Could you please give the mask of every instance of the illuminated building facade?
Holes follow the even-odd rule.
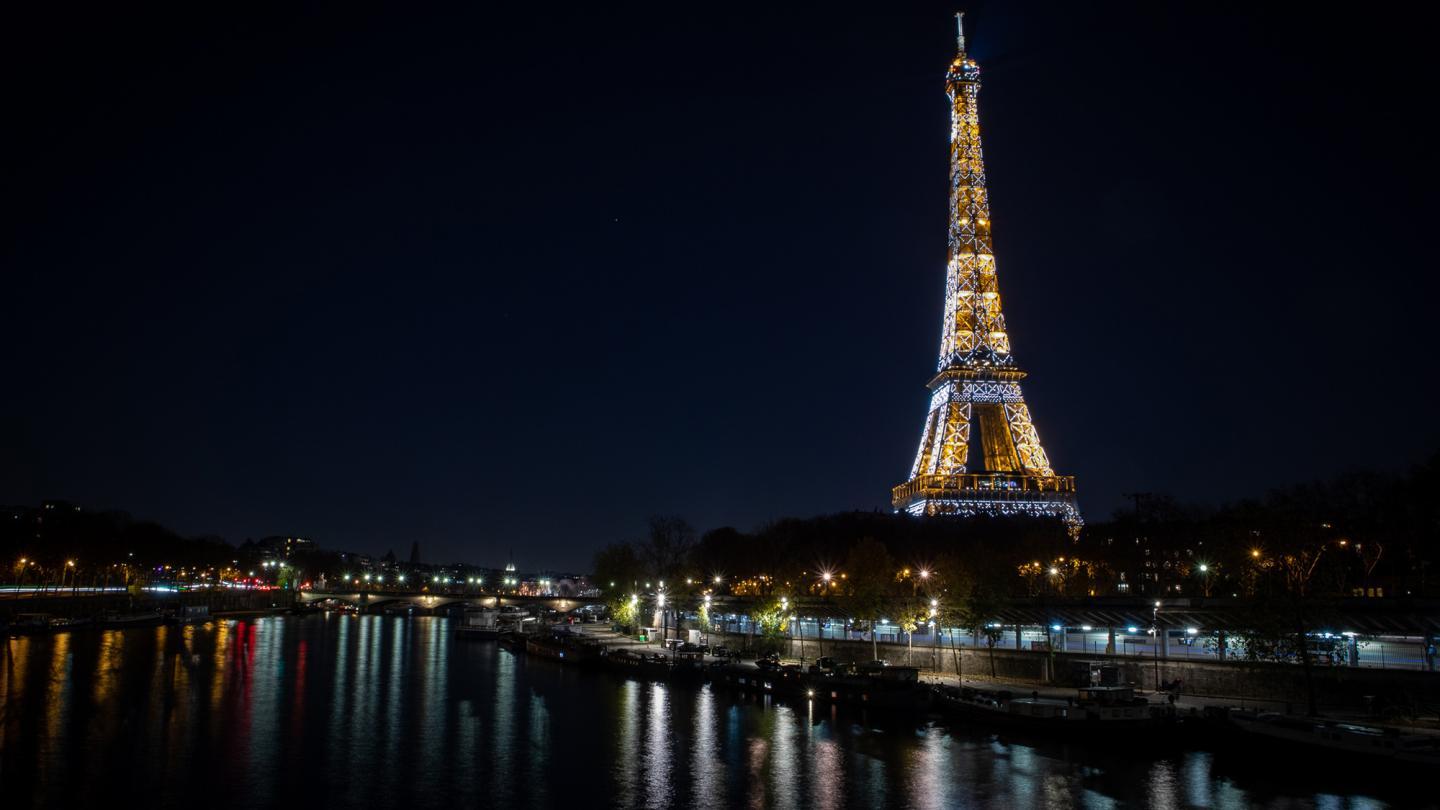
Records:
[[[1001,309],[978,117],[979,67],[966,53],[963,26],[958,30],[958,53],[947,72],[946,87],[952,106],[950,201],[947,277],[937,374],[930,382],[931,400],[921,440],[908,482],[892,489],[894,508],[916,515],[1021,514],[1062,518],[1074,533],[1081,526],[1073,477],[1056,475],[1041,444],[1019,384],[1026,375],[1015,362]]]

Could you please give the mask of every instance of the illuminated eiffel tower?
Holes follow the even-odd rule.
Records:
[[[1060,517],[1075,534],[1082,523],[1075,501],[1074,477],[1055,474],[1043,449],[1021,391],[1020,381],[1027,375],[1016,366],[1000,305],[978,116],[979,67],[966,55],[962,15],[957,14],[958,52],[947,73],[946,88],[952,104],[949,252],[938,372],[929,384],[932,394],[924,431],[908,482],[893,489],[894,508],[916,515],[1024,515]]]

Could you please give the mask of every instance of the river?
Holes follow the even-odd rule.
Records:
[[[1381,784],[1359,796],[1343,785],[1367,781],[1361,776],[1221,751],[1138,752],[1010,739],[984,730],[899,722],[818,706],[766,702],[707,687],[648,683],[516,656],[491,642],[459,641],[447,618],[331,615],[217,621],[201,626],[77,632],[9,640],[0,665],[0,799],[6,808],[72,806],[421,808],[502,807],[852,808],[1209,807],[1383,807],[1402,803]]]

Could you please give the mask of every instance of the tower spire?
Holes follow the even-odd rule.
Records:
[[[963,57],[966,51],[966,47],[963,23],[964,11],[957,11],[955,14],[957,29],[957,41],[958,53]]]

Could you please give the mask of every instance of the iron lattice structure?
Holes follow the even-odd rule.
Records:
[[[950,211],[946,289],[937,373],[929,384],[932,395],[922,438],[908,481],[892,490],[894,508],[916,515],[1021,514],[1062,518],[1074,533],[1081,525],[1073,477],[1056,475],[1043,448],[1021,390],[1020,381],[1027,375],[1016,366],[1001,307],[991,235],[991,223],[978,117],[979,67],[966,53],[963,26],[958,31],[958,53],[947,72],[946,89],[952,105]]]

